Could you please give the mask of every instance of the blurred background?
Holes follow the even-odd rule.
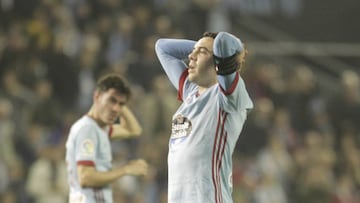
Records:
[[[107,71],[116,71],[126,76],[133,88],[133,95],[130,105],[143,125],[144,133],[140,138],[113,142],[114,165],[120,165],[133,158],[143,157],[150,163],[151,173],[143,178],[123,177],[113,184],[115,203],[165,203],[167,183],[167,154],[172,114],[179,104],[175,90],[164,75],[154,52],[154,42],[161,37],[187,38],[197,40],[204,31],[229,31],[241,38],[249,50],[246,69],[241,73],[255,105],[240,136],[234,153],[233,192],[234,203],[358,203],[360,191],[360,83],[360,27],[358,22],[360,2],[356,0],[182,0],[0,0],[0,203],[64,203],[67,199],[67,187],[64,157],[64,145],[70,125],[87,111],[92,101],[92,93],[96,77]]]

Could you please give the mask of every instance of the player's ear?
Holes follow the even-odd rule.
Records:
[[[94,101],[98,99],[100,95],[100,91],[96,90],[95,90],[93,94],[93,99]]]

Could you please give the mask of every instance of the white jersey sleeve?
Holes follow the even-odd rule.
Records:
[[[78,130],[79,134],[75,137],[75,145],[77,146],[75,152],[75,159],[78,164],[83,165],[94,165],[96,158],[96,151],[98,143],[97,133],[97,129],[94,128],[94,125],[83,125],[79,131]]]
[[[220,99],[219,97],[220,107],[225,110],[223,111],[230,112],[234,112],[242,110],[249,110],[253,108],[253,102],[252,102],[248,93],[244,82],[239,73],[235,73],[228,76],[218,76],[219,86],[222,94],[219,94]],[[228,83],[229,85],[224,85]]]
[[[167,75],[169,79],[177,90],[179,89],[179,80],[187,66],[184,61],[188,56],[191,52],[196,42],[191,40],[177,39],[160,39],[156,42],[155,49],[156,53],[164,70]]]

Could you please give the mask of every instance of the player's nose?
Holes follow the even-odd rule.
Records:
[[[191,60],[196,60],[196,51],[194,50],[188,55],[188,59]]]

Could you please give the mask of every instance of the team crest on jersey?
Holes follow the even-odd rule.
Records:
[[[174,145],[180,143],[185,140],[188,135],[190,134],[192,127],[191,121],[187,118],[181,115],[176,115],[172,122],[172,127],[171,140],[170,138],[171,145]]]
[[[89,139],[85,139],[81,144],[80,146],[81,148],[81,153],[86,156],[88,156],[93,155],[94,151],[94,143],[93,141]]]

